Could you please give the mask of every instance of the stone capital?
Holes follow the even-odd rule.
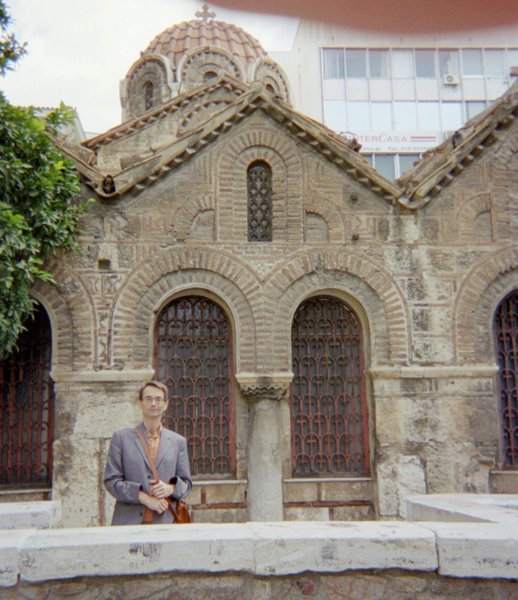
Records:
[[[294,374],[290,372],[283,372],[281,373],[262,374],[254,373],[239,373],[235,375],[241,391],[244,397],[251,402],[263,400],[277,401],[281,401],[287,397],[290,384]]]

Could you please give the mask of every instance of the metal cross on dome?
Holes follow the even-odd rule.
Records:
[[[209,6],[205,3],[202,7],[203,11],[196,11],[195,16],[205,20],[208,21],[209,17],[214,19],[216,17],[216,13],[212,11],[209,11]]]

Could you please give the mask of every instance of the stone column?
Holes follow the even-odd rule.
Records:
[[[248,485],[247,490],[248,513],[250,521],[283,521],[282,455],[281,457],[281,404],[287,397],[288,388],[292,378],[292,373],[278,373],[270,375],[246,374],[237,374],[236,378],[240,386],[242,394],[251,404],[251,418],[247,458]]]

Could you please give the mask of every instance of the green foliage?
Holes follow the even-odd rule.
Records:
[[[7,355],[15,346],[17,337],[23,328],[23,322],[33,311],[34,303],[29,294],[30,287],[36,279],[52,281],[52,276],[41,268],[44,258],[60,250],[69,251],[78,249],[74,236],[80,216],[86,211],[86,203],[78,201],[79,184],[73,163],[64,156],[53,143],[49,134],[54,134],[60,124],[70,118],[70,111],[62,106],[44,120],[37,118],[32,108],[27,109],[10,105],[0,92],[0,357]],[[3,40],[0,49],[0,72],[4,72],[8,65],[20,55],[20,46],[13,40],[7,43]],[[3,36],[9,21],[3,2],[0,0],[0,23]]]
[[[17,42],[13,34],[8,34],[7,30],[10,20],[10,15],[3,1],[0,0],[0,29],[2,34],[0,40],[0,75],[4,75],[6,70],[9,70],[13,68],[13,64],[26,52],[26,45]]]

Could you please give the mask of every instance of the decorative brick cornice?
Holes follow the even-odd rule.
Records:
[[[264,400],[277,401],[281,401],[287,397],[290,384],[294,374],[288,371],[283,373],[262,374],[250,373],[240,373],[235,375],[241,391],[244,397],[251,402]]]

